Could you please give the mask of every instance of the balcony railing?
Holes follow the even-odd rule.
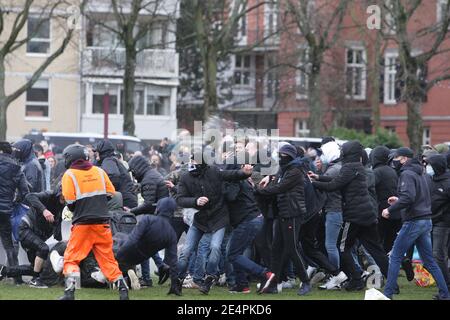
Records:
[[[89,75],[94,76],[123,76],[125,64],[125,50],[122,48],[110,48],[90,47],[83,50],[82,67],[83,76]],[[178,77],[178,55],[174,50],[156,49],[150,49],[141,51],[137,54],[135,75],[139,77],[146,77],[169,78]]]

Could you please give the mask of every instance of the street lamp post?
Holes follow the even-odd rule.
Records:
[[[107,83],[105,86],[105,93],[103,97],[103,103],[104,123],[104,138],[105,140],[108,139],[108,135],[109,127],[108,129],[109,123],[108,121],[109,119],[110,97],[109,94],[109,86]]]

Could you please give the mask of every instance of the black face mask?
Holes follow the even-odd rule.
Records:
[[[279,162],[280,166],[284,166],[288,164],[292,161],[292,158],[288,156],[281,156],[279,160]]]
[[[392,162],[392,166],[396,171],[400,171],[400,169],[401,169],[403,165],[400,161],[401,160],[393,160]]]

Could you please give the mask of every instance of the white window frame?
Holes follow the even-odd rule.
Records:
[[[422,144],[425,145],[431,145],[431,127],[424,127],[423,130],[423,135],[422,140],[423,138]]]
[[[264,78],[264,91],[263,89],[264,95],[264,99],[275,99],[278,93],[277,85],[278,85],[277,81],[277,77],[276,70],[274,69],[269,70],[270,67],[271,69],[271,64],[269,63],[271,58],[275,59],[275,56],[265,55],[264,54],[264,58],[265,70],[268,70],[265,75]],[[268,86],[272,86],[273,95],[270,98],[268,95],[269,93]],[[269,80],[269,75],[273,75],[272,80]],[[273,81],[270,84],[269,81]]]
[[[265,24],[264,31],[264,37],[267,37],[271,35],[273,36],[277,36],[276,30],[278,29],[278,20],[280,11],[279,8],[279,1],[277,0],[270,0],[264,4],[264,26]],[[269,21],[272,20],[272,26],[270,26]]]
[[[247,40],[248,28],[249,27],[247,14],[246,12],[238,21],[237,32],[235,37],[235,41],[237,41],[239,46],[240,45],[244,46],[247,44]],[[233,10],[235,5],[236,5],[236,1],[233,1],[231,6],[231,10]],[[245,29],[243,33],[242,31],[243,25],[243,21],[245,24]],[[243,9],[246,11],[247,9],[248,8]],[[240,9],[239,12],[241,11]]]
[[[154,118],[155,117],[162,120],[165,119],[170,119],[172,110],[171,109],[172,91],[169,86],[167,95],[159,95],[168,99],[168,115],[157,115],[147,114],[147,96],[152,85],[146,84],[142,84],[142,86],[138,85],[140,89],[144,88],[144,114],[135,114],[135,119],[144,119],[150,117]],[[93,101],[94,87],[95,85],[104,86],[106,85],[106,83],[92,82],[86,82],[86,91],[87,95],[86,102],[86,106],[84,116],[87,116],[91,118],[103,118],[104,116],[103,112],[101,113],[93,113]],[[110,113],[111,118],[122,118],[124,114],[120,113],[120,108],[122,100],[122,96],[121,91],[123,90],[123,86],[119,84],[114,83],[108,85],[113,86],[118,86],[114,89],[109,88],[110,95],[115,89],[117,96],[117,113]]]
[[[395,62],[398,57],[398,52],[386,52],[384,57],[385,61],[384,66],[384,104],[390,105],[397,104],[395,96],[396,82],[396,75],[397,73],[396,64],[392,65],[389,61],[393,58]],[[389,78],[392,77],[392,79]]]
[[[25,112],[24,119],[27,121],[51,121],[51,103],[50,105],[51,97],[51,79],[46,77],[42,77],[31,87],[33,87],[41,81],[46,81],[48,85],[47,87],[48,93],[48,99],[47,103],[43,102],[39,102],[27,101],[26,92],[25,93]],[[33,106],[47,106],[48,112],[48,116],[39,117],[37,116],[27,116],[27,107],[28,105]]]
[[[47,57],[51,55],[52,51],[52,19],[50,18],[48,19],[49,27],[49,38],[32,38],[27,41],[26,48],[25,47],[26,52],[26,56],[37,57]],[[28,51],[28,42],[45,42],[49,43],[48,53],[28,52]],[[27,19],[27,37],[28,35],[28,19],[33,18],[33,19],[37,19],[41,18],[42,20],[42,17],[35,15],[30,15]]]
[[[305,119],[295,119],[295,137],[309,137],[310,133],[310,129],[308,127],[308,121]],[[302,130],[300,127],[301,124],[304,128]]]
[[[396,33],[395,19],[393,17],[391,13],[392,12],[386,11],[384,17],[385,15],[385,21],[384,32],[387,34],[391,35],[395,35]],[[392,6],[392,0],[385,0],[385,5],[386,7],[390,7],[392,11],[393,4]]]
[[[442,8],[445,4],[446,5],[449,0],[437,0],[436,3],[436,20],[437,24],[443,23],[442,22],[443,15]],[[450,27],[449,25],[449,29],[450,31]]]
[[[254,87],[255,69],[255,55],[249,54],[239,54],[240,57],[241,55],[242,66],[244,63],[245,57],[248,56],[250,57],[250,67],[248,68],[240,67],[236,67],[236,57],[239,55],[234,55],[233,58],[233,86],[239,89],[249,89],[253,87]],[[242,82],[243,76],[242,78],[243,71],[249,71],[249,83],[247,84],[243,84]],[[240,70],[241,74],[241,79],[240,83],[236,83],[235,80],[235,72]]]
[[[308,98],[308,94],[307,94],[309,87],[309,77],[308,72],[304,72],[302,70],[298,69],[296,71],[295,86],[296,90],[296,99],[299,100],[304,100]],[[298,48],[300,49],[302,53],[299,57],[298,63],[298,67],[301,67],[306,68],[307,71],[309,70],[309,48],[306,46],[302,46]],[[301,94],[298,92],[298,88],[300,84],[302,78],[302,74],[304,74],[305,85],[304,85],[306,92],[306,94]],[[302,56],[305,58],[305,61],[299,61]]]
[[[367,55],[366,50],[364,46],[348,46],[345,51],[345,73],[347,78],[347,73],[348,68],[362,68],[361,91],[361,95],[355,95],[355,87],[356,89],[355,82],[356,74],[354,71],[352,74],[353,79],[352,84],[352,94],[350,95],[346,92],[346,98],[355,100],[362,101],[366,99],[367,74],[367,64],[366,66],[367,59]],[[362,51],[362,57],[363,63],[353,63],[355,62],[348,63],[347,59],[349,50],[352,50],[354,52],[358,51]],[[348,80],[346,77],[345,82],[345,91],[347,91],[347,82]],[[353,58],[356,56],[353,54]]]

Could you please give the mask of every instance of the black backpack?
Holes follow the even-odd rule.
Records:
[[[130,234],[133,229],[137,223],[136,215],[132,214],[134,213],[117,210],[119,211],[111,211],[112,215],[110,224],[112,233],[114,235],[119,232],[125,233],[126,234]]]
[[[307,222],[318,213],[320,212],[324,205],[326,200],[326,193],[322,192],[314,187],[306,174],[304,174],[304,187],[306,207],[306,216],[302,220],[302,224]]]

